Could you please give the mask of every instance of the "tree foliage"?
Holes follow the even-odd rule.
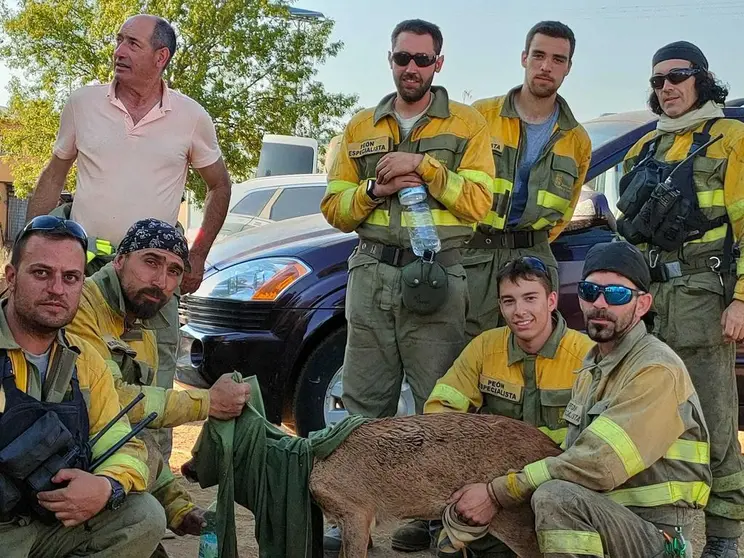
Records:
[[[315,78],[319,66],[339,52],[343,44],[331,40],[333,21],[325,19],[305,19],[292,15],[286,0],[51,0],[20,0],[15,10],[0,0],[0,24],[2,31],[0,54],[6,64],[25,73],[24,88],[17,82],[11,86],[11,100],[1,122],[0,147],[13,168],[16,189],[22,194],[30,190],[51,152],[61,108],[72,90],[89,83],[110,81],[113,76],[112,59],[116,33],[127,17],[139,13],[152,13],[166,18],[176,29],[179,48],[164,77],[171,87],[188,95],[204,106],[215,122],[220,145],[233,180],[246,179],[257,164],[262,136],[266,133],[310,136],[322,141],[331,138],[356,102],[356,97],[327,91]],[[199,176],[192,173],[188,183],[200,199],[204,192]]]

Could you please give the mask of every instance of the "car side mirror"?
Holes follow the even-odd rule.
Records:
[[[595,227],[605,227],[615,232],[617,231],[615,218],[604,195],[588,188],[583,188],[581,193],[580,200],[576,207],[571,221],[564,230],[563,233],[574,231],[583,231]]]

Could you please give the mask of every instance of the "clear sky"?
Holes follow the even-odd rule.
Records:
[[[322,67],[318,76],[329,90],[358,94],[360,106],[374,105],[384,95],[394,89],[386,58],[390,33],[398,21],[418,17],[437,23],[443,31],[445,64],[434,83],[446,86],[453,99],[462,100],[466,90],[475,99],[504,93],[523,79],[520,57],[526,33],[533,24],[542,19],[557,19],[569,25],[578,39],[572,70],[561,90],[580,121],[606,113],[643,108],[649,89],[650,60],[654,51],[668,42],[684,39],[696,43],[708,57],[712,71],[730,86],[730,98],[744,97],[744,65],[742,61],[740,35],[744,34],[744,0],[581,0],[374,0],[298,0],[295,6],[319,11],[336,21],[334,36],[346,44],[339,55]],[[0,105],[7,101],[8,70],[0,65]]]
[[[357,93],[362,106],[374,105],[394,87],[387,61],[390,32],[400,20],[417,17],[439,24],[443,33],[445,62],[441,73],[435,77],[435,84],[446,86],[452,99],[462,101],[464,92],[469,91],[473,99],[501,94],[524,80],[520,59],[526,33],[533,24],[544,19],[556,19],[570,26],[578,39],[572,70],[560,91],[569,102],[579,120],[591,119],[602,113],[642,109],[650,89],[648,83],[652,55],[660,47],[675,40],[688,40],[698,45],[707,56],[712,71],[730,86],[730,98],[744,97],[744,64],[741,54],[741,37],[744,33],[744,1],[703,0],[559,0],[298,0],[297,6],[322,12],[336,21],[334,36],[346,44],[341,53],[322,68],[318,77],[330,90]]]

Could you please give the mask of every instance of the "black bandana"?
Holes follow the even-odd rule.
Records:
[[[147,218],[136,222],[127,232],[116,253],[121,255],[145,249],[159,249],[168,251],[180,257],[183,262],[186,271],[190,271],[188,244],[183,235],[173,226],[163,221],[152,218]]]

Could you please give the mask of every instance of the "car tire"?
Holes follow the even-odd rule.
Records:
[[[301,371],[293,405],[295,431],[301,436],[306,436],[311,432],[322,429],[330,424],[336,424],[348,416],[341,399],[342,391],[342,383],[341,370],[343,362],[346,339],[346,327],[335,331],[318,345],[309,355]],[[412,391],[404,376],[396,416],[411,415],[415,413],[415,404]]]
[[[301,436],[306,436],[311,432],[325,428],[324,403],[327,389],[333,377],[342,366],[346,341],[347,331],[344,327],[333,332],[315,347],[308,356],[300,372],[298,383],[293,403],[293,409],[297,434]]]

